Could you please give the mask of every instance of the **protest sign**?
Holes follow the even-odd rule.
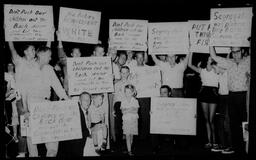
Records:
[[[193,20],[189,21],[190,26],[189,30],[190,52],[205,53],[209,53],[210,33],[211,35],[210,28],[210,21],[198,21]],[[217,53],[228,53],[230,52],[230,48],[228,47],[215,47]]]
[[[30,125],[31,130],[32,144],[36,144],[49,142],[53,142],[74,139],[78,139],[82,138],[81,123],[80,118],[80,114],[77,101],[67,100],[69,101],[54,101],[50,102],[50,101],[38,103],[30,103],[31,108]]]
[[[4,7],[4,13],[5,35],[5,41],[54,41],[54,34],[53,15],[53,11],[52,6],[27,5],[19,5],[5,4]]]
[[[252,9],[253,8],[250,7],[246,8],[217,8],[211,9],[211,17],[210,21],[211,25],[211,34],[210,45],[213,46],[231,46],[248,47],[250,46],[250,42],[248,40],[249,37],[251,37],[252,14]]]
[[[167,22],[165,23],[149,23],[148,26],[148,37],[149,39],[148,44],[149,50],[149,54],[188,54],[189,50],[188,28],[189,27],[187,22]]]
[[[147,49],[147,44],[146,46],[147,38],[147,21],[145,20],[139,20],[115,19],[111,19],[109,23],[109,33],[110,41],[109,46],[117,49],[118,50],[129,50],[142,51],[146,51]]]
[[[188,98],[171,98],[157,97],[153,97],[155,98],[151,98],[151,106],[150,127],[150,133],[153,134],[164,134],[185,135],[196,135],[196,109],[197,101],[196,99]]]
[[[64,7],[60,7],[59,24],[60,38],[62,41],[75,42],[82,43],[97,44],[98,42],[99,32],[100,28],[101,12],[85,10],[68,8]]]
[[[144,67],[137,67],[132,73],[131,79],[132,83],[135,87],[137,92],[137,96],[138,98],[147,97],[155,97],[160,95],[161,80],[161,76],[160,69],[157,67],[152,67],[146,66]]]
[[[114,91],[113,82],[113,76],[112,71],[111,58],[109,57],[81,57],[77,58],[67,58],[67,70],[69,86],[69,95],[77,95],[84,91],[86,91],[92,94],[93,93],[97,93],[112,92]]]

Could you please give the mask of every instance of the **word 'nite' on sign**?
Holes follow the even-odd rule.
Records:
[[[60,36],[59,38],[63,41],[73,42],[84,43],[94,44],[98,43],[99,32],[100,26],[101,12],[91,11],[87,10],[75,9],[63,7],[60,8],[59,24]]]

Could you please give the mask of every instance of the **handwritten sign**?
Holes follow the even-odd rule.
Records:
[[[43,102],[39,103],[31,103],[31,113],[30,120],[31,130],[32,144],[60,141],[74,139],[78,139],[82,138],[81,124],[80,117],[79,107],[77,101],[68,100],[68,101]]]
[[[210,21],[189,21],[190,27],[189,31],[190,37],[189,35],[190,45],[190,52],[205,53],[209,53],[209,49],[210,37],[211,32],[210,31]],[[230,52],[230,48],[228,47],[215,47],[217,53],[228,53]]]
[[[149,54],[188,54],[189,50],[188,27],[188,23],[186,22],[169,22],[167,23],[149,23],[148,28],[148,35],[149,39],[148,43],[149,47]]]
[[[196,109],[197,101],[196,99],[186,98],[171,98],[157,97],[153,97],[155,98],[151,98],[151,106],[150,127],[150,133],[153,134],[165,134],[186,135],[196,135]]]
[[[132,83],[135,87],[137,92],[137,96],[138,98],[145,97],[155,97],[160,95],[161,80],[161,76],[160,69],[157,67],[152,67],[147,66],[143,67],[138,67],[132,72],[132,76],[131,78]]]
[[[251,45],[247,39],[252,36],[251,35],[252,15],[252,8],[250,7],[248,8],[221,8],[211,9],[211,17],[210,21],[211,25],[211,36],[210,45],[213,46],[232,46],[247,47]]]
[[[81,57],[77,58],[67,58],[67,69],[69,84],[69,95],[77,95],[84,91],[86,91],[92,94],[93,93],[113,92],[114,91],[113,82],[112,70],[111,59],[110,57]]]
[[[147,41],[147,21],[145,20],[127,20],[115,19],[111,19],[109,23],[109,30],[110,44],[109,42],[110,47],[114,47],[118,50],[127,50],[146,51],[147,49],[146,43]]]
[[[53,22],[53,11],[52,6],[48,6],[28,5],[13,5],[5,4],[4,7],[4,13],[5,35],[5,40],[8,41],[54,41]]]
[[[75,42],[82,43],[97,44],[98,42],[99,33],[101,16],[101,12],[91,11],[87,10],[75,9],[63,7],[60,7],[59,25],[60,37],[62,41]]]

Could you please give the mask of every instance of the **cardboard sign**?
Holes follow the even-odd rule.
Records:
[[[189,21],[190,26],[189,33],[190,48],[190,52],[205,53],[209,53],[210,33],[211,35],[210,28],[210,21]],[[230,52],[230,48],[228,47],[215,47],[217,53],[228,53]]]
[[[100,28],[101,12],[92,11],[86,10],[76,9],[61,7],[60,9],[59,24],[60,38],[62,41],[75,42],[82,43],[97,44],[98,42],[99,32]]]
[[[129,50],[142,51],[146,51],[147,49],[147,44],[146,46],[147,38],[147,21],[145,20],[127,20],[115,19],[111,19],[109,23],[109,33],[110,41],[109,46],[112,47],[116,48],[118,50]]]
[[[67,58],[67,70],[69,86],[69,95],[77,95],[83,92],[83,91],[87,91],[89,93],[97,93],[112,92],[114,91],[113,82],[112,68],[111,59],[110,57],[80,57],[78,58]]]
[[[153,97],[155,98],[151,98],[151,106],[150,127],[150,133],[153,134],[164,134],[185,135],[196,135],[196,111],[197,101],[196,99],[188,98],[175,98]]]
[[[160,95],[161,80],[161,76],[160,69],[157,67],[152,67],[146,66],[144,67],[137,67],[132,74],[131,80],[133,85],[135,86],[137,92],[137,96],[138,98],[147,97],[156,97]]]
[[[31,109],[30,124],[31,130],[32,144],[44,143],[49,142],[53,142],[74,139],[78,139],[82,138],[81,124],[80,117],[79,107],[77,101],[68,100],[68,101],[43,102],[39,103],[31,103]]]
[[[15,5],[5,4],[4,7],[4,13],[5,35],[5,41],[54,41],[54,32],[53,27],[54,29],[53,20],[53,11],[52,6],[27,5]]]
[[[249,37],[251,37],[252,14],[252,9],[253,8],[250,7],[246,8],[219,8],[211,9],[211,21],[210,19],[211,27],[211,36],[210,45],[213,46],[231,46],[248,47],[250,46],[250,42],[248,40]]]
[[[148,36],[149,40],[148,42],[149,50],[149,54],[188,54],[189,50],[188,28],[188,23],[186,22],[169,22],[167,23],[149,23],[148,26]]]

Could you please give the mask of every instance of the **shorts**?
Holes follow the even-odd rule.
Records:
[[[218,89],[217,87],[203,86],[202,87],[199,93],[199,97],[198,98],[199,102],[212,103],[218,103]]]

